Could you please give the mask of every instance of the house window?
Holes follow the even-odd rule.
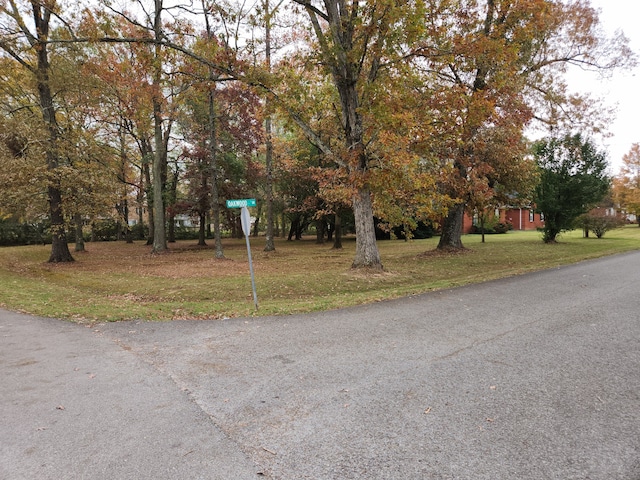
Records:
[[[529,210],[529,222],[533,223],[534,221],[534,212],[533,210]]]
[[[544,221],[544,215],[541,211],[540,216],[540,221]]]

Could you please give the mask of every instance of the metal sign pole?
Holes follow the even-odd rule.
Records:
[[[256,311],[258,310],[258,303],[256,287],[250,245],[249,237],[250,233],[250,215],[247,207],[242,205],[241,210],[241,222],[246,241],[249,263],[251,279],[253,296],[254,303]]]

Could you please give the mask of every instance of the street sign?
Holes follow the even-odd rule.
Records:
[[[241,206],[241,223],[243,232],[245,236],[248,256],[251,280],[254,303],[256,311],[258,310],[258,302],[255,282],[255,278],[252,259],[249,237],[250,235],[250,214],[247,206]],[[252,201],[255,206],[255,199],[248,199]],[[241,201],[247,201],[246,199]]]
[[[242,207],[241,212],[241,224],[243,232],[246,236],[250,235],[250,215],[248,210],[247,207]]]
[[[226,207],[229,208],[256,207],[256,199],[233,199],[231,200],[226,200]]]
[[[254,303],[256,310],[258,310],[258,303],[252,259],[249,239],[250,233],[250,214],[247,207],[256,207],[256,199],[250,198],[252,199],[238,199],[226,200],[226,208],[241,208],[241,223],[243,232],[245,236],[248,256],[250,272],[252,287]]]

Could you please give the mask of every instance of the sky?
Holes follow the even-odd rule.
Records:
[[[631,71],[621,72],[615,72],[609,80],[600,79],[597,74],[585,75],[573,75],[569,77],[569,84],[573,90],[584,92],[592,92],[595,96],[603,98],[608,105],[617,106],[617,112],[615,120],[610,127],[611,137],[604,139],[602,147],[607,150],[612,174],[617,174],[622,163],[622,158],[630,149],[633,143],[640,143],[640,70],[640,66]],[[640,19],[640,3],[635,0],[591,0],[591,5],[600,10],[600,17],[604,31],[610,35],[621,29],[630,41],[630,46],[635,53],[640,56],[640,29],[637,24]]]

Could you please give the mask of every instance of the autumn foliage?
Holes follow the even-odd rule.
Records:
[[[160,0],[130,2],[126,10],[108,2],[86,6],[12,0],[0,3],[0,104],[2,111],[0,149],[2,190],[0,213],[24,220],[49,216],[57,241],[52,261],[67,261],[65,232],[74,224],[80,234],[95,221],[112,217],[127,236],[133,223],[147,227],[153,252],[165,251],[177,215],[186,215],[200,226],[199,243],[204,246],[208,228],[238,233],[238,212],[224,210],[225,198],[257,197],[256,232],[268,211],[268,232],[315,224],[321,240],[336,227],[355,231],[357,245],[353,266],[379,270],[382,266],[374,232],[400,226],[407,236],[420,221],[436,222],[442,231],[439,248],[461,248],[461,222],[465,211],[479,212],[501,205],[524,205],[530,202],[538,177],[525,134],[534,123],[546,130],[597,133],[607,121],[606,110],[596,101],[572,94],[562,76],[572,64],[588,70],[609,71],[631,64],[632,56],[623,35],[608,37],[600,29],[596,10],[586,1],[532,0],[340,1],[291,0],[272,5],[265,1],[257,4],[198,2],[193,9],[178,8]],[[634,173],[619,178],[618,195],[630,209],[640,210],[633,188]],[[28,27],[33,17],[41,28],[34,33]]]

